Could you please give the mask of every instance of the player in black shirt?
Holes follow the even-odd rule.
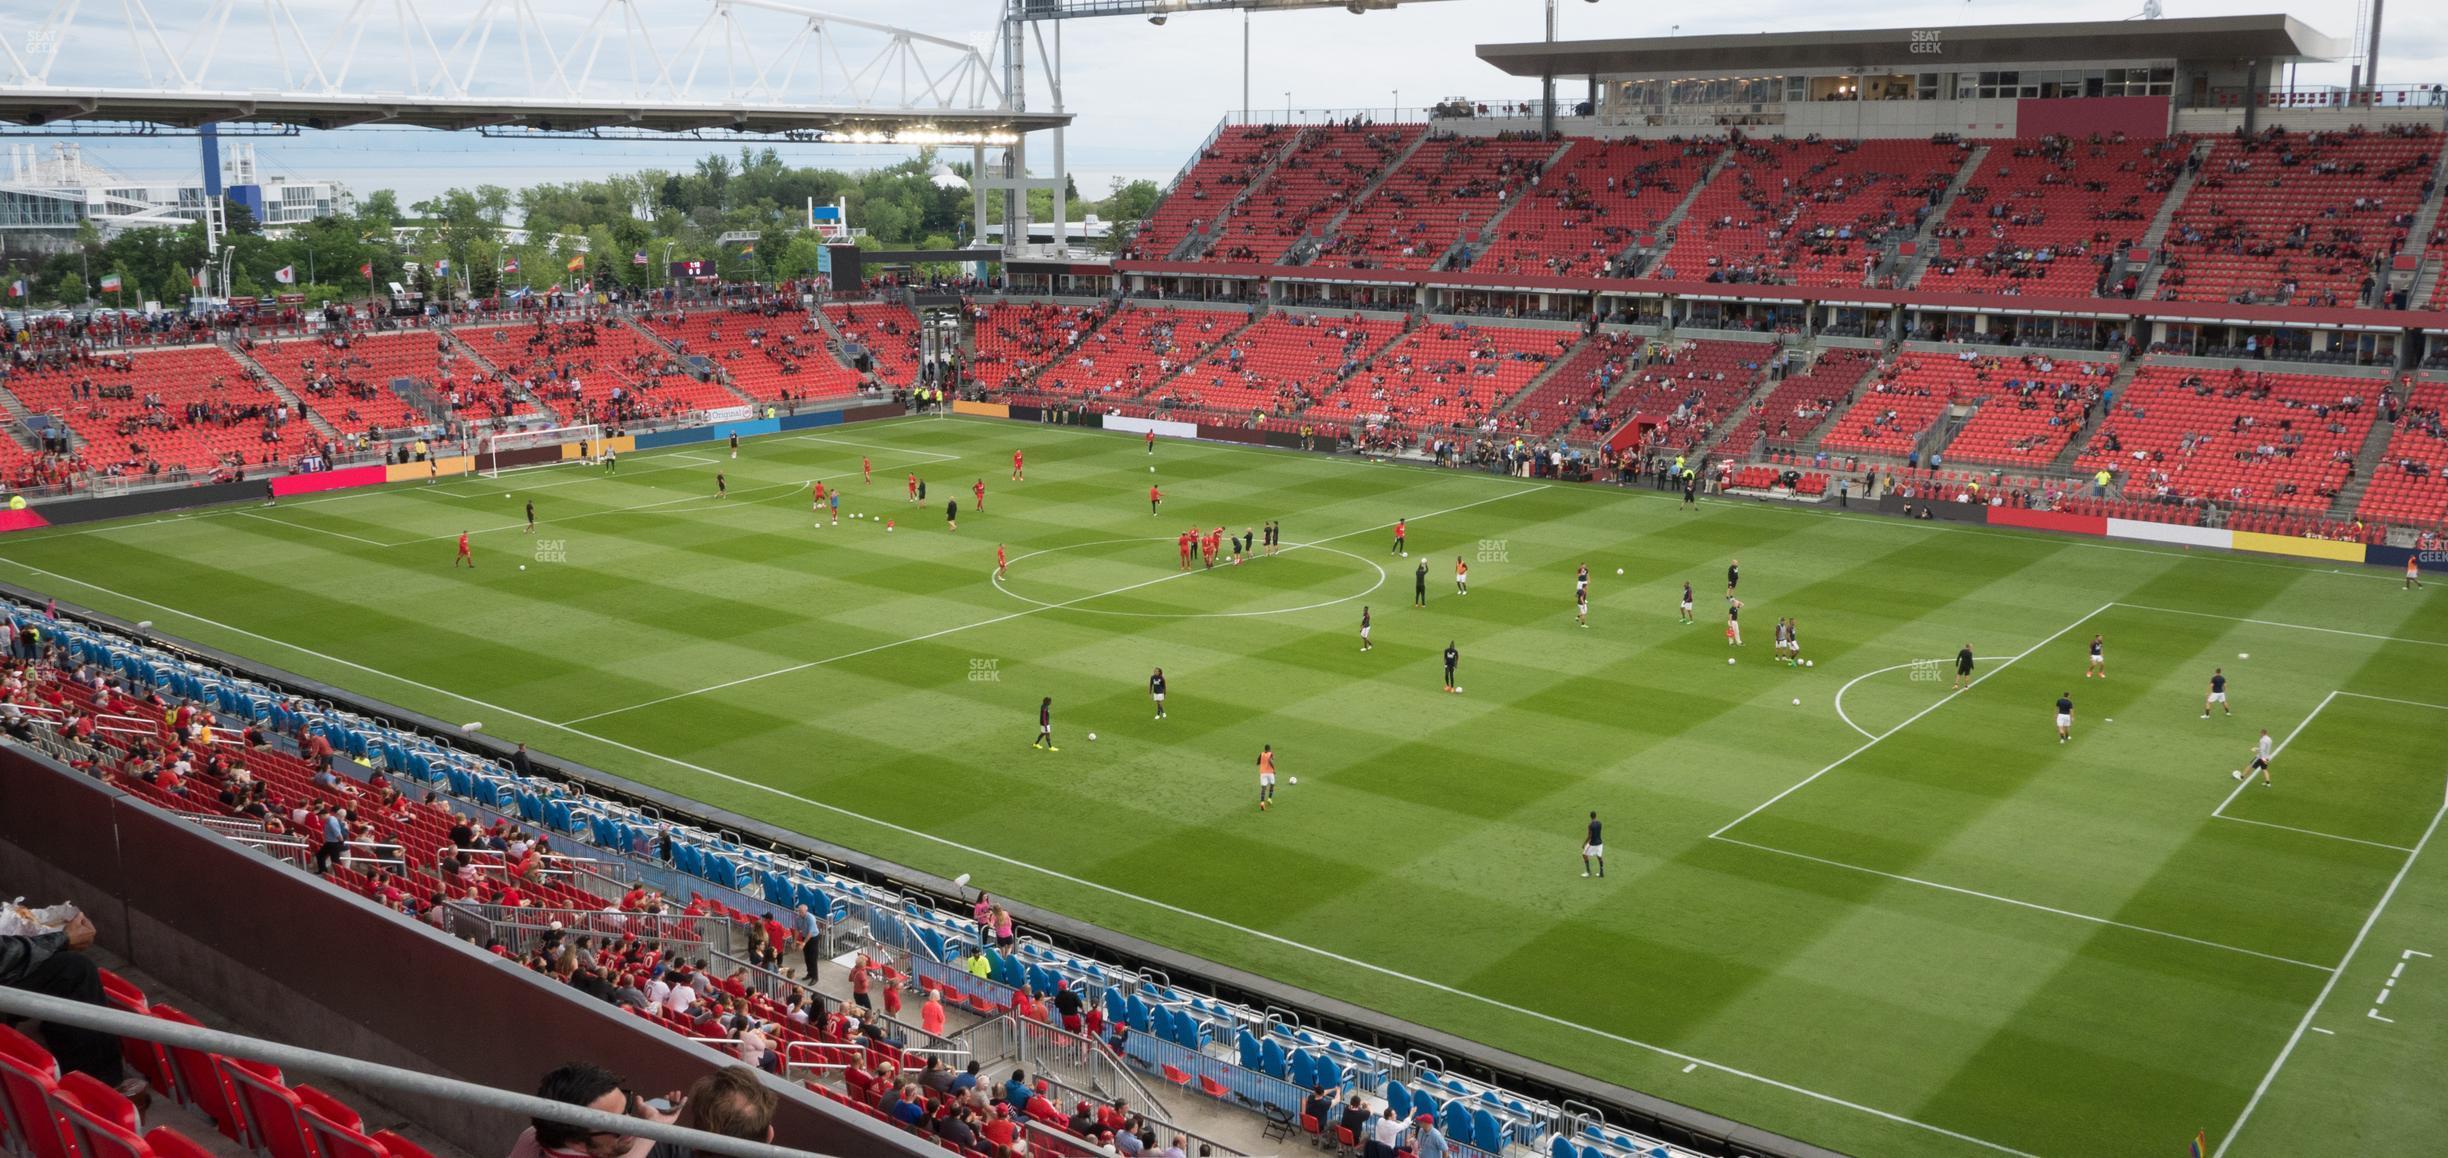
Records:
[[[2104,667],[2104,636],[2096,633],[2089,646],[2089,666],[2085,674],[2086,678],[2095,677],[2106,679]]]
[[[1735,594],[1738,586],[1740,574],[1739,559],[1730,560],[1727,572],[1727,583],[1726,594],[1730,596]]]
[[[1362,616],[1360,622],[1360,635],[1362,642],[1360,650],[1364,652],[1374,648],[1370,638],[1371,626],[1370,609],[1364,605]]]
[[[2228,716],[2232,716],[2232,710],[2227,704],[2226,679],[2221,668],[2215,668],[2211,678],[2208,692],[2201,718],[2209,718],[2211,706],[2216,704]]]
[[[2069,691],[2062,693],[2056,704],[2056,724],[2061,744],[2068,741],[2073,720],[2074,707]]]
[[[1693,613],[1694,598],[1689,580],[1682,583],[1682,590],[1679,605],[1679,613],[1681,622],[1688,626],[1696,623]]]
[[[1451,641],[1443,653],[1444,667],[1444,683],[1446,691],[1458,693],[1461,689],[1456,682],[1456,672],[1459,656],[1456,648]]]
[[[718,471],[717,480],[718,498],[727,498],[727,479],[724,473]]]
[[[530,500],[525,503],[526,532],[530,534],[534,533],[536,520],[534,503]]]
[[[958,506],[957,497],[947,501],[947,524],[949,530],[957,531],[957,524]]]
[[[1954,690],[1963,690],[1971,685],[1975,657],[1968,642],[1960,649],[1956,659],[1956,675]]]
[[[1604,848],[1601,823],[1596,812],[1592,811],[1589,815],[1586,837],[1582,850],[1584,865],[1583,878],[1592,877],[1592,865],[1595,861],[1596,876],[1604,877]]]
[[[1424,607],[1426,603],[1426,584],[1427,568],[1425,560],[1417,565],[1415,576],[1415,586],[1414,607]]]
[[[1688,472],[1683,476],[1683,505],[1687,508],[1696,508],[1696,501],[1697,479],[1696,474]]]
[[[1032,748],[1042,747],[1046,751],[1053,752],[1060,751],[1054,744],[1051,729],[1051,697],[1046,697],[1041,700],[1039,725],[1040,729],[1038,738],[1032,743]]]
[[[1160,721],[1166,718],[1166,679],[1160,667],[1154,669],[1149,681],[1149,691],[1155,706],[1155,719]]]

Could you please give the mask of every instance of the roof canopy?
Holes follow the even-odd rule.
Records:
[[[1574,41],[1483,44],[1476,50],[1482,60],[1515,76],[1644,74],[1688,76],[1835,68],[1888,68],[1910,71],[2053,62],[2159,60],[2333,60],[2346,54],[2342,45],[2287,15],[2276,14],[2168,19],[1709,35]]]

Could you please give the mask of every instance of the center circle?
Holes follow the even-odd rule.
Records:
[[[1178,580],[1191,580],[1210,571],[1195,560],[1191,571],[1171,570],[1149,578],[1061,600],[1040,599],[1015,590],[1011,583],[1000,576],[990,580],[1001,593],[1041,609],[1074,611],[1086,614],[1140,618],[1231,618],[1279,615],[1322,609],[1364,598],[1382,588],[1388,578],[1382,566],[1355,553],[1317,543],[1288,543],[1272,558],[1262,555],[1245,557],[1245,566],[1263,565],[1293,553],[1314,551],[1339,556],[1373,572],[1373,580],[1365,587],[1352,593],[1294,606],[1231,611],[1184,612],[1101,609],[1085,605],[1102,598],[1153,588]],[[1011,558],[1010,564],[1016,566],[1030,559],[1122,545],[1143,545],[1153,552],[1159,545],[1172,549],[1179,541],[1165,536],[1098,540],[1042,549]],[[1161,556],[1168,562],[1178,562],[1178,551]],[[1229,570],[1228,563],[1213,570]]]

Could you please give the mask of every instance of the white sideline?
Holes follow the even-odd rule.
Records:
[[[1791,794],[1837,768],[1950,701],[1957,693],[1950,691],[1947,696],[1935,700],[1886,732],[1871,738],[1829,764],[1776,794],[1709,834],[1709,838],[1716,839]],[[2112,602],[2103,604],[2036,643],[1977,676],[1965,690],[1969,690],[2118,604]]]
[[[2389,642],[2448,648],[2448,641],[2424,640],[2287,622],[2120,602],[2114,605],[2140,610],[2223,620],[2249,624],[2355,637]]]
[[[2256,950],[2005,896],[1881,870],[1729,837],[1712,838],[1726,843],[1861,873],[2088,922],[2250,956],[2321,972],[2328,972],[2331,967]]]
[[[2341,693],[2333,691],[2326,695],[2296,727],[2273,748],[2272,759],[2284,753],[2285,748]],[[2212,818],[2231,819],[2223,816],[2224,809],[2251,784],[2249,776],[2237,784],[2213,811]]]
[[[976,628],[988,626],[1128,592],[1200,573],[1178,571],[1105,591],[1095,592],[1057,603],[1037,605],[1024,610],[777,669],[561,721],[558,726],[578,724],[835,663]],[[1417,516],[1413,521],[1449,514],[1545,489],[1541,487],[1510,491],[1493,497]],[[1395,524],[1387,523],[1307,543],[1288,545],[1287,551],[1386,529]]]
[[[2213,1154],[2213,1158],[2222,1158],[2239,1135],[2340,979],[2367,938],[2419,856],[2439,827],[2443,817],[2448,817],[2448,801],[2444,801],[2386,889],[2365,920],[2353,941],[2290,1036]]]
[[[2213,810],[2212,817],[2221,820],[2293,832],[2304,835],[2404,852],[2413,852],[2412,848],[2389,843],[2254,819],[2226,816],[2223,810],[2250,786],[2252,779],[2249,775]],[[2284,751],[2297,735],[2337,697],[2342,696],[2437,710],[2448,710],[2448,705],[2437,704],[2340,690],[2331,692],[2273,750],[2273,759]]]
[[[2039,1158],[2021,1150],[1734,1067],[1403,972],[1173,904],[953,840],[547,720],[308,648],[1,556],[0,560],[32,573],[102,593],[118,599],[422,691],[561,732],[650,760],[758,791],[888,831],[1213,926],[1387,978],[1770,1087],[1820,1102],[2015,1158]]]

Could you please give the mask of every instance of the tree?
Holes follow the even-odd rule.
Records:
[[[359,221],[372,228],[387,230],[403,219],[396,193],[389,189],[378,189],[369,193],[358,201],[356,215]]]

